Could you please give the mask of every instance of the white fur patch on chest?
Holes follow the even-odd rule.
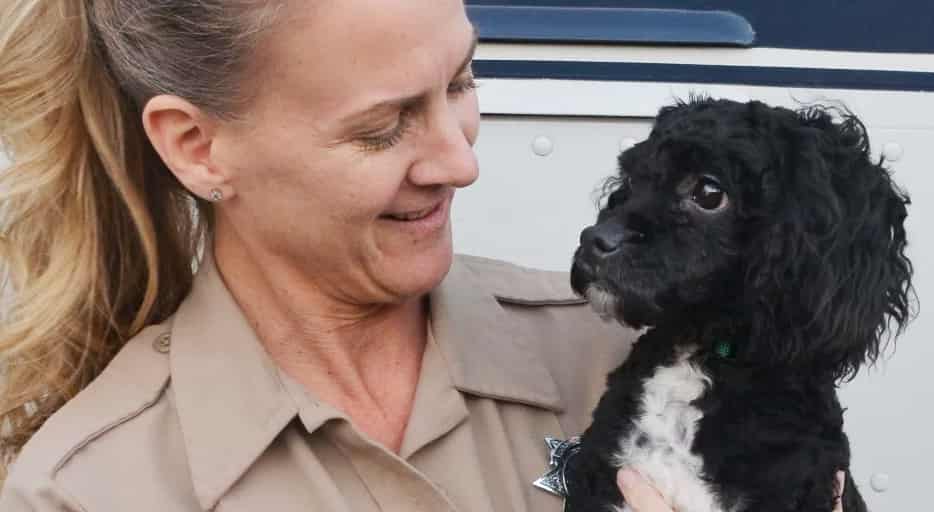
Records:
[[[633,422],[633,428],[627,437],[620,440],[619,451],[613,459],[617,467],[630,467],[646,477],[678,512],[725,512],[718,497],[702,478],[703,464],[699,456],[690,452],[702,413],[690,403],[699,397],[712,382],[700,369],[688,360],[693,350],[682,354],[672,366],[657,368],[652,377],[645,381],[639,416]],[[628,507],[616,509],[628,512]]]

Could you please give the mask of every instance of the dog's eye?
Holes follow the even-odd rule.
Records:
[[[716,210],[720,208],[725,204],[727,197],[725,193],[720,187],[719,183],[713,179],[708,177],[703,177],[697,183],[692,193],[691,200],[701,208],[707,210]]]

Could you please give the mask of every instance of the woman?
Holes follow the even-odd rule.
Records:
[[[560,510],[560,499],[532,487],[531,482],[549,467],[543,437],[567,437],[583,430],[607,372],[623,358],[633,334],[601,324],[569,292],[564,275],[534,272],[487,260],[452,257],[449,211],[455,191],[478,178],[472,145],[480,122],[470,64],[477,39],[460,0],[321,0],[154,2],[150,0],[7,0],[0,9],[0,134],[15,163],[4,174],[3,260],[13,288],[1,343],[5,367],[3,455],[11,467],[0,500],[0,510],[403,510]],[[634,511],[669,511],[662,498],[636,476],[625,471],[620,481]]]

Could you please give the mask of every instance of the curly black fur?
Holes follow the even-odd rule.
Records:
[[[694,99],[661,109],[649,138],[618,156],[620,173],[609,180],[609,194],[596,224],[583,232],[572,270],[572,286],[583,295],[596,288],[616,299],[612,315],[629,326],[650,327],[624,365],[608,376],[608,393],[601,399],[569,476],[571,511],[607,511],[606,505],[621,503],[611,459],[638,414],[643,383],[658,367],[672,364],[676,352],[690,346],[693,362],[712,378],[712,386],[693,404],[703,412],[691,449],[703,458],[703,475],[717,493],[725,510],[826,512],[832,509],[834,472],[849,467],[849,449],[835,386],[878,358],[884,342],[901,332],[912,315],[912,266],[905,254],[906,195],[896,187],[882,161],[872,161],[864,125],[849,112],[818,106],[795,111],[754,102]],[[862,512],[865,507],[849,474],[844,501],[845,512]],[[736,352],[727,358],[714,356],[715,343],[732,340]],[[719,190],[725,198],[714,210],[699,205],[715,205]]]

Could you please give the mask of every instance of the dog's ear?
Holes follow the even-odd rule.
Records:
[[[904,223],[909,199],[897,189],[881,160],[876,164],[871,160],[865,128],[855,116],[818,106],[796,113],[776,108],[767,113],[761,105],[753,107],[764,137],[768,138],[772,154],[762,176],[759,206],[748,240],[745,274],[745,302],[754,322],[743,352],[750,360],[786,363],[831,373],[835,379],[852,378],[863,364],[877,360],[883,340],[900,333],[911,316],[913,290],[911,286],[912,266],[905,253],[906,243]]]

